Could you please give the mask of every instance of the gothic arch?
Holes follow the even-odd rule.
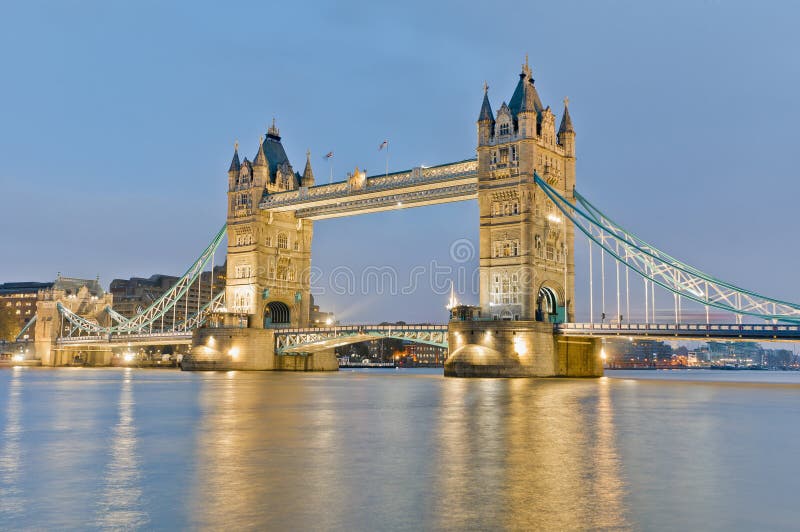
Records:
[[[289,307],[286,303],[279,301],[270,301],[265,305],[263,317],[264,328],[272,328],[289,326],[291,322],[291,312]]]
[[[561,322],[564,318],[563,314],[564,310],[563,295],[560,289],[543,283],[539,288],[536,296],[535,315],[536,321],[553,322]]]

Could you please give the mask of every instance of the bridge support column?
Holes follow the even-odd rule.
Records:
[[[554,335],[553,324],[534,321],[469,321],[451,320],[448,329],[448,341],[450,352],[444,368],[445,376],[465,377],[602,377],[603,369],[600,355],[601,341],[593,338],[570,338]]]
[[[274,334],[272,330],[240,327],[224,327],[199,328],[193,332],[192,345],[189,355],[185,356],[181,363],[181,368],[186,371],[219,370],[277,370],[274,349]]]
[[[279,364],[278,369],[285,371],[339,371],[338,361],[336,357],[334,348],[311,353],[293,354],[284,354],[278,356]]]

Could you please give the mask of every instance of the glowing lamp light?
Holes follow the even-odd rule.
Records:
[[[604,348],[602,348],[600,353],[600,357],[603,362],[605,362],[607,358]]]
[[[134,358],[134,354],[131,352],[126,352],[123,356],[124,361],[127,362],[131,362]]]
[[[206,343],[208,347],[213,348],[215,344],[215,341],[213,336],[209,336]]]
[[[558,216],[554,214],[548,214],[547,219],[552,222],[555,223],[561,223],[561,218]]]
[[[12,356],[12,361],[16,362],[20,362],[24,361],[24,355],[20,354],[17,354]]]
[[[228,353],[231,357],[233,359],[237,359],[237,358],[239,354],[239,349],[238,347],[234,347],[230,349],[229,349]]]
[[[522,337],[518,336],[514,340],[514,350],[517,355],[524,355],[527,351],[527,347]]]
[[[333,321],[332,318],[328,317],[325,322],[328,326],[332,325]]]

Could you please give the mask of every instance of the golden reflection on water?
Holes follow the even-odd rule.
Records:
[[[274,529],[360,529],[425,527],[448,530],[485,529],[542,530],[627,529],[625,493],[615,435],[614,416],[608,383],[603,380],[453,379],[414,377],[386,380],[381,377],[233,374],[204,376],[200,396],[202,414],[194,453],[195,477],[191,487],[189,518],[195,527],[215,529],[230,527]]]
[[[547,381],[523,379],[504,380],[449,380],[445,382],[444,407],[441,411],[439,436],[442,453],[439,457],[439,478],[443,507],[437,527],[443,529],[579,530],[592,529],[628,529],[624,505],[624,489],[619,458],[614,439],[614,420],[607,383],[596,381]]]
[[[22,472],[21,468],[22,458],[21,438],[22,428],[21,420],[22,412],[22,374],[23,368],[15,367],[8,389],[5,411],[5,424],[3,428],[3,444],[0,450],[0,515],[9,518],[22,514],[25,508],[25,500],[19,484]]]
[[[142,508],[142,490],[140,484],[140,459],[137,446],[136,426],[134,416],[135,399],[133,389],[133,371],[128,368],[123,375],[117,407],[118,417],[108,451],[108,459],[104,474],[104,483],[96,519],[97,527],[129,530],[144,526],[148,523],[147,513]]]

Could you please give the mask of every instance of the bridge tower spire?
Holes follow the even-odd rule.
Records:
[[[526,55],[516,88],[508,104],[503,103],[492,120],[487,91],[478,121],[477,169],[479,218],[480,308],[457,306],[452,309],[448,330],[449,355],[444,368],[445,375],[479,377],[542,376],[602,376],[599,344],[593,338],[579,343],[557,339],[553,324],[574,320],[574,229],[536,182],[535,175],[540,176],[566,198],[574,199],[575,172],[574,129],[567,109],[557,135],[554,112],[543,105],[535,86],[532,72]]]
[[[310,156],[310,150],[307,150],[306,154],[307,156],[306,163],[302,177],[302,181],[301,183],[303,187],[311,187],[315,185],[315,180],[313,172],[311,165]]]
[[[292,211],[276,212],[259,208],[260,203],[272,193],[297,189],[302,179],[292,168],[282,144],[274,118],[265,138],[261,136],[255,158],[251,164],[246,158],[241,164],[232,165],[229,174],[228,209],[228,251],[226,293],[226,306],[229,311],[246,317],[250,328],[306,326],[309,320],[310,302],[309,269],[313,224],[311,220],[297,218]],[[313,173],[307,160],[306,175],[313,184]],[[233,158],[238,162],[238,149]]]
[[[478,122],[478,168],[480,223],[480,263],[481,277],[480,302],[484,315],[501,320],[530,320],[544,322],[560,322],[570,320],[573,314],[574,294],[573,228],[560,217],[552,204],[536,186],[533,180],[534,173],[541,175],[571,198],[574,185],[574,144],[567,146],[565,142],[574,137],[570,118],[565,113],[567,130],[555,135],[555,117],[548,107],[544,107],[535,87],[531,69],[526,57],[517,86],[508,105],[503,105],[493,121],[483,109],[490,109],[487,93]]]

